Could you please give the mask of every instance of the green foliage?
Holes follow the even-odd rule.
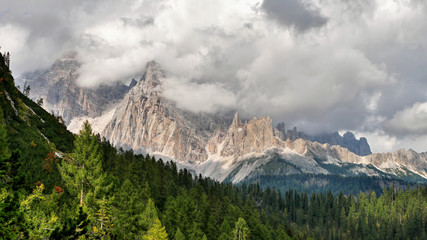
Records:
[[[151,227],[143,237],[142,239],[145,240],[167,240],[168,238],[168,236],[166,232],[165,227],[162,227],[159,219],[155,219]]]
[[[118,239],[137,239],[138,237],[143,235],[144,231],[143,210],[144,211],[147,200],[147,196],[143,196],[146,190],[132,184],[129,180],[125,180],[115,195],[114,199],[112,203],[113,223],[114,223],[113,234],[117,236]]]
[[[10,158],[10,153],[8,140],[7,135],[6,126],[4,122],[3,113],[2,109],[0,107],[0,159]]]
[[[412,186],[416,186],[416,184],[411,182],[406,182],[402,180],[391,177],[389,178],[365,176],[349,176],[331,175],[315,174],[317,175],[300,173],[301,174],[289,175],[283,175],[279,176],[269,175],[268,176],[260,175],[246,181],[247,184],[259,184],[262,189],[266,189],[267,187],[274,188],[283,192],[284,192],[290,189],[297,189],[302,192],[307,192],[308,194],[321,192],[325,193],[329,191],[336,195],[342,192],[347,195],[351,194],[356,195],[362,192],[376,191],[380,193],[385,186],[391,186],[393,185],[400,188],[404,188],[408,183]],[[419,182],[422,184],[427,184],[426,180]]]
[[[0,191],[0,236],[3,236],[4,239],[15,239],[19,236],[25,235],[25,229],[22,223],[23,219],[22,211],[19,211],[20,205],[19,200],[19,196],[18,192],[14,192],[6,189],[7,188],[1,188]]]
[[[235,225],[235,227],[233,231],[233,239],[236,240],[244,240],[248,239],[249,231],[249,229],[246,222],[243,218],[239,218]]]
[[[83,127],[79,134],[74,141],[75,149],[72,155],[72,159],[68,159],[63,161],[61,170],[61,174],[66,184],[67,188],[71,193],[79,196],[81,206],[86,204],[93,209],[97,209],[97,205],[104,195],[106,190],[105,188],[106,182],[106,175],[102,168],[102,158],[103,158],[98,139],[93,133],[90,125],[87,120],[83,125]]]
[[[177,231],[176,231],[174,239],[177,240],[186,240],[186,239],[185,235],[181,232],[180,228],[178,227]]]
[[[99,238],[103,239],[107,239],[111,238],[111,233],[113,226],[112,222],[111,221],[111,213],[109,205],[109,202],[105,200],[105,198],[102,199],[100,203],[100,208],[96,214],[95,212],[97,224],[93,228],[96,229],[96,236]]]
[[[88,231],[89,220],[88,219],[88,214],[84,211],[82,206],[79,206],[78,211],[76,215],[71,217],[68,216],[64,217],[64,222],[63,226],[62,226],[55,228],[50,237],[53,239],[77,239],[81,236],[85,235]]]

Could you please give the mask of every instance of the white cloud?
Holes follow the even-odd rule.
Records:
[[[388,134],[381,130],[377,130],[373,131],[367,132],[354,131],[354,134],[357,139],[361,138],[359,137],[364,137],[368,140],[368,144],[369,144],[372,152],[376,153],[391,152],[395,150],[400,146],[401,146],[401,142],[394,136],[389,136]]]
[[[427,102],[422,103],[416,103],[412,106],[402,110],[395,113],[392,119],[389,120],[384,123],[384,129],[389,132],[398,135],[418,135],[418,136],[427,134]]]
[[[215,113],[221,110],[226,110],[235,107],[236,97],[233,93],[221,86],[210,83],[199,84],[194,82],[187,82],[187,80],[180,78],[168,78],[164,80],[164,95],[166,98],[174,100],[177,104],[177,106],[183,109],[195,112]]]

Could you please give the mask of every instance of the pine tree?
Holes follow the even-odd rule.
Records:
[[[152,225],[152,226],[143,237],[143,240],[167,240],[168,238],[167,231],[166,233],[165,227],[162,226],[160,221],[157,217]]]
[[[236,240],[244,240],[248,239],[249,231],[249,229],[246,222],[243,218],[239,218],[235,225],[235,227],[233,231],[233,239]]]
[[[186,240],[186,239],[185,235],[184,235],[179,227],[178,227],[177,231],[176,231],[174,239],[177,240]]]

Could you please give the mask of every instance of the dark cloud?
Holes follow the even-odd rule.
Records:
[[[302,32],[306,31],[312,28],[320,27],[327,23],[327,18],[321,15],[318,10],[313,7],[314,6],[304,4],[301,0],[264,0],[262,4],[263,9],[269,17],[275,20],[284,26],[289,27],[293,27]]]

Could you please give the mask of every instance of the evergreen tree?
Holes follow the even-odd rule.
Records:
[[[102,199],[102,189],[106,190],[104,185],[106,176],[102,168],[102,154],[98,140],[98,138],[93,134],[92,129],[88,121],[86,121],[75,140],[75,149],[72,155],[72,159],[65,160],[63,161],[61,174],[66,183],[67,188],[71,193],[79,196],[80,201],[80,205],[84,205],[89,204],[91,208],[96,208],[96,200]]]
[[[167,240],[168,238],[168,236],[166,232],[165,227],[162,226],[160,221],[159,219],[155,219],[155,220],[151,227],[143,237],[143,240]]]
[[[157,219],[158,221],[158,216],[156,208],[151,198],[150,198],[147,203],[146,207],[143,213],[141,218],[142,224],[145,230],[148,230],[152,228],[152,226]]]
[[[249,229],[246,222],[243,218],[239,218],[235,225],[235,227],[233,231],[233,239],[236,240],[244,240],[248,239],[249,231]]]
[[[231,232],[231,228],[227,220],[224,220],[221,225],[220,228],[220,234],[218,238],[218,240],[228,240],[232,239]]]
[[[145,209],[145,203],[148,197],[144,196],[144,190],[133,185],[129,180],[125,180],[122,185],[118,190],[115,196],[114,200],[112,204],[113,219],[114,225],[113,231],[118,239],[135,239],[139,236],[144,235],[142,234],[144,227],[142,216],[143,212]]]
[[[178,227],[177,231],[176,231],[174,239],[177,240],[186,240],[186,239],[185,235],[184,235],[179,227]]]
[[[111,215],[109,205],[109,203],[103,197],[103,199],[100,203],[100,208],[96,214],[95,212],[97,223],[98,221],[97,227],[93,227],[98,231],[96,231],[98,236],[103,239],[108,238],[110,238],[113,225],[111,222]]]
[[[89,220],[88,219],[88,214],[84,211],[82,206],[79,206],[78,211],[76,216],[69,217],[65,217],[63,226],[58,226],[52,233],[50,237],[52,239],[77,239],[81,236],[86,234],[88,231]]]

